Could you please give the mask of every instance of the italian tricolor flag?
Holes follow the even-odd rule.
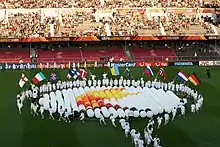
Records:
[[[37,84],[42,81],[46,79],[46,78],[42,72],[39,72],[39,73],[35,75],[35,76],[32,80],[33,83],[36,84]]]

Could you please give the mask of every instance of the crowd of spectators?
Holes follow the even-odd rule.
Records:
[[[201,7],[204,5],[198,0],[189,0],[191,1],[185,0],[157,0],[159,1],[155,4],[159,7],[170,7],[185,8],[194,8]]]
[[[7,24],[8,34],[9,36],[20,37],[39,37],[39,35],[46,32],[46,28],[45,23],[41,23],[41,16],[39,12],[30,12],[32,13],[28,13],[22,14],[23,13],[9,14],[8,17],[8,26]]]
[[[111,8],[109,9],[116,8],[141,8],[152,7],[153,5],[153,1],[149,0],[106,0],[102,7],[105,8]]]
[[[8,12],[7,19],[0,20],[0,36],[23,37],[64,37],[87,36],[124,36],[147,35],[162,35],[161,27],[164,27],[165,35],[196,34],[195,32],[189,32],[190,28],[194,26],[193,31],[197,31],[197,34],[207,34],[205,33],[214,34],[214,30],[211,26],[211,22],[206,20],[206,17],[199,17],[195,15],[188,15],[181,13],[179,14],[167,13],[167,16],[153,16],[150,18],[148,18],[146,12],[139,12],[135,10],[117,10],[113,12],[111,16],[107,16],[97,19],[95,13],[96,13],[94,9],[65,9],[55,16],[42,16],[42,12],[37,10],[24,13],[17,12],[9,13]]]
[[[165,30],[171,32],[173,34],[177,34],[184,31],[186,29],[190,27],[191,25],[191,21],[194,24],[198,23],[198,18],[197,20],[196,16],[187,16],[183,14],[168,14],[168,19],[166,23],[166,21],[163,23],[165,27]]]
[[[96,22],[95,15],[93,10],[76,10],[72,9],[70,10],[63,10],[63,12],[61,12],[61,19],[62,17],[61,23],[62,23],[60,27],[61,36],[65,37],[74,36],[94,36],[105,35],[102,33],[106,32],[104,30],[103,23],[99,22]]]
[[[104,8],[133,8],[135,7],[138,8],[152,7],[150,6],[161,7],[177,7],[182,8],[186,7],[190,8],[201,7],[218,7],[220,3],[219,4],[219,0],[213,0],[215,1],[209,0],[204,1],[200,0],[156,0],[152,1],[148,0],[97,0],[47,0],[1,0],[0,7],[0,9],[4,9],[25,8],[74,8]]]
[[[7,19],[0,19],[0,36],[9,36],[13,38],[17,38],[24,37],[22,38],[33,37],[55,37],[90,36],[106,36],[104,24],[101,22],[96,22],[94,12],[93,10],[87,10],[81,9],[77,10],[71,9],[67,9],[60,11],[60,15],[45,15],[41,12],[36,9],[36,11],[33,10],[25,12],[15,11],[7,14]]]
[[[168,19],[163,19],[163,25],[167,34],[167,35],[176,34],[180,35],[189,34],[213,34],[215,33],[212,27],[211,28],[212,23],[211,21],[207,21],[207,17],[199,17],[196,15],[187,15],[182,13],[174,14],[168,13]]]
[[[207,17],[203,17],[196,15],[190,15],[183,13],[171,13],[164,11],[166,15],[156,16],[151,16],[148,11],[140,11],[136,9],[124,9],[127,8],[166,7],[176,7],[180,8],[187,7],[193,8],[200,7],[208,3],[201,0],[194,0],[190,1],[186,0],[156,0],[152,1],[148,0],[77,0],[28,0],[24,1],[18,0],[2,0],[0,4],[0,36],[21,37],[64,37],[87,36],[124,36],[147,35],[168,35],[195,34],[197,33],[188,31],[192,28],[194,31],[198,31],[197,34],[207,34],[205,33],[214,34],[215,32],[212,26],[214,20],[207,20]],[[57,14],[50,15],[46,15],[39,9],[29,9],[32,11],[12,11],[11,8],[23,8],[27,9],[32,8],[61,8]],[[116,8],[124,8],[120,9],[112,10],[112,16],[108,16],[97,18],[96,13],[97,10],[108,9],[113,9]],[[209,1],[209,5],[215,6],[219,3],[215,2]],[[4,14],[3,8],[8,8],[7,13]],[[52,14],[54,11],[51,11]],[[83,9],[76,9],[81,8]]]
[[[139,23],[139,19],[137,15],[136,16],[135,11],[129,10],[131,11],[126,11],[126,13],[121,13],[121,11],[116,11],[112,13],[112,16],[106,18],[102,18],[102,20],[101,20],[104,24],[109,25],[109,30],[111,34],[111,35],[116,36],[135,36],[137,33],[137,28],[140,24]]]

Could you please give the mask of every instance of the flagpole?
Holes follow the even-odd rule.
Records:
[[[93,69],[93,73],[92,74],[91,70],[88,70],[90,74],[90,76],[93,75],[94,72],[95,76],[97,76],[98,77],[95,72],[95,68],[96,70],[95,66]]]
[[[90,74],[91,77],[92,73],[89,69],[88,71]]]
[[[125,69],[122,75],[124,75],[126,71],[126,69]]]
[[[158,73],[157,74],[155,77],[154,81],[157,81]]]
[[[29,84],[32,85],[32,84],[28,79]]]
[[[35,84],[33,84],[28,80],[28,81],[30,85],[31,86]]]
[[[176,80],[177,76],[176,75],[172,82],[174,82]]]
[[[144,76],[144,72],[142,72],[142,74],[140,78]]]
[[[95,72],[95,74],[97,77],[98,78],[99,78],[99,74],[98,76]],[[94,71],[96,71],[96,68],[94,68]]]
[[[131,71],[133,69],[129,69],[129,78],[132,78]]]
[[[111,69],[110,67],[106,74],[108,74],[111,70]]]

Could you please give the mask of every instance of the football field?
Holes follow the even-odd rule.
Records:
[[[31,71],[1,71],[0,74],[1,89],[0,106],[0,147],[134,147],[130,139],[125,139],[124,132],[117,121],[117,128],[113,128],[113,127],[108,119],[108,127],[99,127],[99,120],[93,120],[87,119],[83,125],[79,120],[74,120],[70,125],[63,122],[58,122],[57,119],[53,120],[49,120],[47,113],[43,121],[40,116],[35,117],[30,115],[30,105],[25,104],[21,115],[18,114],[16,103],[16,94],[22,90],[18,85],[18,81],[20,80],[22,72],[24,72],[30,80],[39,70],[29,70]],[[202,67],[183,67],[183,71],[189,75],[194,71],[200,79],[201,83],[196,89],[204,95],[204,105],[199,115],[192,116],[188,111],[186,118],[177,116],[175,120],[166,126],[163,126],[158,130],[156,132],[161,140],[161,145],[164,147],[220,147],[220,71],[220,67],[211,68],[211,79],[208,79],[206,75],[206,69]],[[138,119],[133,122],[132,127],[137,129],[142,132],[147,123],[147,119]],[[165,69],[168,80],[173,80],[179,70],[177,67],[167,67]],[[50,73],[53,71],[62,79],[66,79],[67,70],[44,70],[45,77],[49,77]],[[140,78],[144,68],[131,68],[131,75],[136,78]],[[103,72],[106,72],[110,69],[100,68],[95,69],[90,69],[92,73],[97,75],[97,77],[102,77]],[[158,68],[153,68],[154,72],[158,71]],[[122,73],[124,69],[120,69],[121,73]],[[149,79],[145,75],[144,78]]]

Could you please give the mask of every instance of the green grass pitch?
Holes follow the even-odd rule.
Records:
[[[133,147],[130,139],[125,139],[124,133],[118,123],[116,129],[114,129],[108,120],[108,127],[100,127],[98,120],[86,120],[85,124],[83,124],[77,120],[73,121],[70,125],[63,122],[58,122],[56,118],[54,121],[48,119],[47,114],[45,120],[41,120],[41,118],[30,116],[30,106],[25,105],[22,111],[22,115],[18,115],[16,104],[16,94],[22,90],[18,86],[18,82],[21,76],[21,72],[24,72],[30,80],[38,71],[36,69],[31,71],[8,71],[0,72],[1,91],[0,104],[0,147]],[[205,68],[201,67],[184,67],[183,70],[188,74],[189,74],[195,71],[202,84],[195,88],[204,95],[204,105],[200,114],[193,116],[187,113],[188,114],[186,118],[181,117],[177,117],[174,122],[170,122],[167,126],[162,126],[162,128],[156,131],[161,140],[161,145],[164,147],[220,147],[220,71],[220,67],[211,68],[212,79],[206,78]],[[137,128],[142,132],[147,123],[147,119],[138,119],[133,122],[132,127]],[[168,79],[173,80],[173,79],[178,71],[178,67],[166,67],[165,69]],[[144,69],[142,68],[131,68],[131,74],[136,78],[140,77]],[[56,70],[57,75],[62,79],[65,79],[68,70]],[[98,69],[90,69],[95,74],[101,76],[103,72],[109,69],[100,68]],[[44,74],[48,77],[52,70],[43,70]],[[156,72],[156,67],[152,69]],[[122,73],[124,69],[120,69]]]

